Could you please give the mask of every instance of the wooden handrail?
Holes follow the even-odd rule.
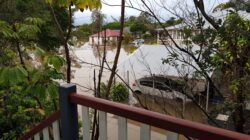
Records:
[[[126,105],[98,98],[80,95],[71,93],[69,97],[71,103],[78,104],[106,112],[120,116],[137,121],[153,126],[174,132],[195,138],[197,138],[203,140],[250,140],[250,136],[243,134],[227,130],[206,125],[190,121],[177,118],[146,110],[139,108],[133,107]]]
[[[34,127],[27,133],[20,137],[19,140],[28,140],[28,139],[33,137],[36,134],[40,132],[45,128],[52,124],[52,123],[60,118],[60,111],[55,111],[54,113],[49,116],[49,117],[44,120],[38,125]]]

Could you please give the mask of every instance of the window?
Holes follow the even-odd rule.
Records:
[[[177,91],[182,92],[182,90],[184,86],[184,85],[183,81],[179,80],[173,81],[175,80],[168,79],[165,83],[166,85],[172,89],[173,89]]]
[[[155,83],[155,88],[161,90],[167,91],[171,91],[171,89],[169,89],[166,85],[165,87],[162,83],[156,82]]]
[[[153,87],[153,82],[151,81],[140,81],[140,85],[141,85],[149,87]]]

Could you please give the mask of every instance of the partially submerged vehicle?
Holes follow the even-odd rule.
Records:
[[[144,40],[142,39],[137,39],[133,41],[132,44],[137,47],[138,47],[143,44],[144,44]]]
[[[196,84],[192,87],[195,91],[191,93],[191,92],[186,89],[187,88],[190,86],[191,86],[191,82],[188,82],[188,84],[185,84],[184,81],[176,78],[171,78],[152,76],[154,77],[146,77],[135,80],[135,81],[132,86],[133,90],[134,90],[134,94],[141,95],[141,94],[153,96],[175,100],[185,102],[191,102],[196,92],[202,92],[200,91],[205,90],[204,88],[206,84],[200,81],[199,80],[199,84],[196,80]],[[202,88],[198,89],[197,85],[198,86],[202,86]]]

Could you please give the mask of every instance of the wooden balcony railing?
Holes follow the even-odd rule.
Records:
[[[98,110],[99,116],[99,140],[107,140],[108,136],[107,131],[109,131],[107,125],[107,113],[113,114],[118,116],[118,140],[128,140],[128,134],[127,119],[133,120],[137,121],[141,123],[140,128],[140,140],[151,140],[151,126],[163,129],[172,132],[166,134],[166,140],[178,140],[178,134],[184,135],[192,139],[209,140],[250,140],[250,136],[231,131],[218,128],[177,118],[146,110],[122,104],[109,101],[103,99],[76,94],[76,85],[67,84],[60,87],[59,91],[60,93],[60,103],[61,135],[61,139],[66,140],[79,140],[79,134],[77,105],[81,105],[82,113],[82,121],[83,127],[82,132],[84,140],[89,140],[91,135],[90,126],[90,115],[89,110],[90,108]],[[32,136],[40,132],[35,128],[25,135],[20,139],[28,139],[34,137]],[[55,121],[53,118],[51,121],[45,121],[41,123],[49,122],[51,123]],[[43,125],[37,126],[41,128],[47,128]],[[46,136],[45,139],[50,137]]]
[[[41,135],[44,140],[49,140],[50,138],[49,133],[49,129],[51,129],[53,133],[52,134],[53,139],[56,140],[60,140],[59,125],[60,111],[56,111],[47,118],[40,123],[40,124],[33,128],[27,133],[20,138],[18,139],[21,140],[26,140],[34,138],[34,140],[40,140],[40,137]]]

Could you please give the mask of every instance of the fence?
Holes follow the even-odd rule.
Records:
[[[118,116],[118,140],[128,140],[128,134],[127,119],[134,120],[140,122],[140,140],[150,140],[151,136],[151,126],[159,128],[164,129],[171,132],[166,135],[166,140],[177,140],[179,134],[192,138],[204,140],[250,140],[250,136],[231,131],[218,128],[177,118],[146,110],[106,100],[103,99],[76,94],[76,85],[67,84],[60,87],[59,91],[61,96],[59,97],[60,103],[61,135],[60,137],[66,140],[79,140],[79,133],[77,105],[81,105],[82,110],[83,138],[85,140],[91,139],[90,138],[91,133],[90,128],[90,121],[89,110],[90,108],[98,110],[99,116],[99,129],[100,131],[99,140],[107,140],[108,137],[107,132],[107,113],[113,114]],[[30,131],[34,133],[26,133],[30,135],[24,135],[21,140],[32,138],[31,134],[35,135],[34,132],[39,133],[37,130],[33,131],[38,127],[36,127]],[[47,137],[43,136],[43,138],[50,139],[46,133]],[[50,123],[56,121],[53,119],[51,119]],[[46,128],[44,125],[42,128]],[[54,133],[53,135],[55,140]]]

